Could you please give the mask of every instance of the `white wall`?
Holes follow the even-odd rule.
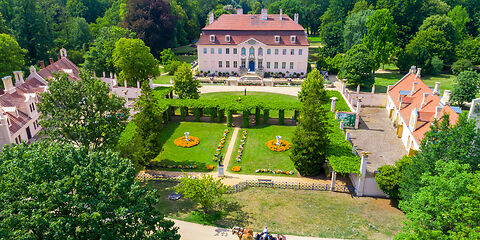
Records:
[[[398,122],[397,126],[397,128],[399,124],[403,125],[403,130],[401,139],[404,146],[408,152],[411,147],[415,150],[419,150],[420,146],[419,145],[413,136],[409,126],[405,121],[399,111],[396,107],[390,95],[388,93],[387,96],[387,105],[386,107],[387,115],[390,114],[390,110],[393,109],[392,125],[396,120]]]
[[[365,179],[365,183],[363,189],[363,196],[376,197],[389,197],[381,190],[380,190],[376,182],[374,177],[366,177]],[[358,189],[359,185],[359,176],[356,174],[349,174],[350,179],[356,190],[357,193],[360,189]]]

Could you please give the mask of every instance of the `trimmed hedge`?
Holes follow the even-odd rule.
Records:
[[[182,106],[181,108],[180,106],[180,120],[184,121],[186,119],[187,111],[188,111],[186,107]]]
[[[215,118],[217,115],[217,108],[213,108],[213,107],[209,109],[210,119],[211,122],[215,122]]]
[[[227,125],[228,127],[232,127],[233,125],[233,111],[231,110],[227,110]]]
[[[255,110],[255,125],[260,125],[261,113],[261,111],[259,107],[256,107]]]
[[[194,117],[195,121],[199,122],[201,117],[201,108],[196,107],[195,109],[194,107]]]
[[[218,109],[217,110],[217,121],[218,123],[222,123],[224,119],[224,110]]]
[[[267,109],[262,110],[264,111],[263,118],[264,125],[268,125],[269,115],[269,110]]]
[[[248,110],[244,110],[242,116],[242,127],[244,128],[248,128],[249,126],[250,111]]]
[[[285,110],[279,110],[279,125],[285,125],[285,116],[284,118],[285,114]]]

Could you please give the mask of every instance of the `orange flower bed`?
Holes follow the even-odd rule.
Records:
[[[291,148],[291,144],[288,142],[284,140],[280,140],[280,146],[276,146],[277,140],[275,139],[267,142],[266,145],[270,150],[279,152],[284,151],[286,151],[290,149]]]
[[[233,170],[231,171],[238,172],[241,170],[241,166],[235,166],[231,169]]]
[[[180,137],[174,140],[174,144],[180,147],[183,147],[188,148],[193,147],[199,144],[199,137],[189,136],[189,141],[186,141],[186,140],[185,136],[182,137]]]
[[[213,170],[214,168],[214,166],[212,165],[206,165],[206,169],[209,170]]]

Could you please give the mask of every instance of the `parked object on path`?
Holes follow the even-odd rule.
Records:
[[[177,194],[175,193],[171,193],[168,195],[168,199],[174,201],[178,200],[182,197],[181,193]]]
[[[267,227],[265,227],[263,232],[255,234],[255,238],[253,235],[253,230],[249,228],[237,227],[233,227],[232,229],[232,233],[233,235],[237,235],[239,238],[239,240],[286,240],[286,236],[277,233],[276,237],[269,233]]]

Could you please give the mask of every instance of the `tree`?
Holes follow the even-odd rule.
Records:
[[[0,52],[0,77],[11,75],[13,71],[18,71],[22,69],[25,64],[24,57],[27,51],[21,48],[17,42],[10,35],[4,34],[0,34],[0,49],[3,49]]]
[[[319,34],[322,40],[325,45],[320,50],[321,55],[325,56],[329,56],[331,57],[343,51],[343,23],[340,21],[336,22],[332,22],[321,26],[320,34]]]
[[[94,36],[98,36],[99,35],[101,30],[105,27],[120,26],[120,24],[124,21],[124,17],[126,12],[126,4],[127,0],[118,0],[114,1],[110,8],[108,8],[105,12],[104,16],[102,17],[97,18],[95,23],[91,23],[90,25],[91,31]]]
[[[292,142],[292,147],[290,157],[296,168],[302,176],[315,176],[322,172],[325,163],[328,145],[328,136],[329,130],[327,127],[327,111],[322,104],[325,100],[326,95],[323,83],[323,77],[319,74],[318,70],[314,69],[307,78],[306,82],[302,84],[302,88],[300,96],[303,103],[299,124],[296,129]]]
[[[158,103],[160,100],[157,95],[154,94],[148,85],[144,84],[142,87],[142,94],[135,105],[135,110],[139,112],[135,116],[134,121],[136,128],[136,133],[133,140],[134,148],[133,156],[131,156],[136,164],[144,166],[159,154],[162,150],[162,144],[159,138],[159,134],[162,127],[162,112]],[[125,147],[130,148],[130,145]]]
[[[167,65],[164,66],[164,70],[170,75],[174,75],[177,71],[178,69],[182,64],[183,63],[177,60],[172,60],[174,61],[170,61]]]
[[[0,11],[0,34],[10,34],[11,32],[11,31],[7,26],[5,21]]]
[[[346,78],[349,85],[359,85],[367,87],[371,87],[374,83],[374,79],[373,72],[375,68],[375,62],[369,51],[366,46],[362,44],[359,44],[352,47],[345,55],[342,62],[341,69],[339,74],[340,78]]]
[[[28,145],[24,144],[8,147],[4,147],[0,155],[0,190],[2,201],[0,201],[0,235],[5,239],[148,239],[179,240],[179,236],[173,222],[165,219],[156,207],[157,199],[155,192],[149,191],[134,180],[137,173],[128,159],[120,158],[117,154],[110,151],[102,152],[88,152],[68,144],[39,142]]]
[[[404,167],[410,163],[411,157],[406,155],[396,162],[395,161],[395,165],[384,165],[377,169],[377,173],[375,175],[375,181],[380,189],[388,195],[392,199],[399,200],[400,196],[399,191],[399,184],[402,174]]]
[[[80,73],[80,80],[74,81],[70,80],[66,74],[56,76],[53,80],[49,81],[49,90],[39,96],[41,100],[38,104],[38,108],[42,114],[40,116],[40,124],[43,128],[42,132],[47,139],[58,142],[67,143],[71,143],[77,146],[82,146],[90,150],[106,149],[114,146],[124,128],[128,116],[128,112],[124,107],[124,100],[114,95],[110,95],[109,87],[104,83],[97,79],[85,73]]]
[[[98,35],[89,50],[85,55],[85,61],[84,68],[99,75],[103,72],[115,72],[113,57],[113,53],[115,48],[115,43],[121,38],[133,38],[134,34],[130,30],[115,26],[105,27],[100,30]]]
[[[157,76],[159,73],[159,63],[150,52],[150,48],[146,46],[141,39],[132,39],[120,38],[115,44],[115,48],[113,52],[113,57],[115,69],[119,72],[119,79],[128,82],[133,85],[135,85],[137,81],[142,83],[153,77]]]
[[[421,177],[421,183],[423,187],[417,189],[409,201],[400,201],[400,207],[406,214],[406,218],[410,221],[405,221],[406,226],[403,231],[394,238],[396,239],[476,239],[480,238],[480,214],[480,201],[478,197],[480,194],[479,186],[480,182],[480,171],[472,172],[469,164],[460,164],[458,161],[446,162],[440,160],[435,163],[433,172],[425,172]]]
[[[373,15],[369,17],[365,25],[366,25],[367,32],[365,36],[362,41],[371,53],[376,64],[375,69],[376,69],[382,64],[389,63],[389,59],[393,52],[394,52],[396,43],[397,27],[388,9],[380,9],[375,11]]]
[[[452,93],[452,97],[451,99],[452,103],[463,106],[465,102],[469,102],[473,100],[478,92],[478,87],[480,84],[480,74],[474,71],[468,70],[460,73],[455,80],[455,84]]]
[[[456,35],[461,38],[463,38],[467,33],[466,24],[470,21],[469,16],[466,10],[463,6],[459,5],[456,5],[449,13],[448,11],[448,16],[451,20],[456,32]]]
[[[348,51],[353,45],[360,44],[367,32],[367,28],[365,24],[366,24],[369,17],[373,15],[375,11],[369,9],[365,10],[362,10],[354,13],[348,16],[345,23],[343,34],[344,45],[344,49]]]
[[[217,203],[222,202],[223,195],[228,189],[222,182],[220,179],[215,179],[210,175],[203,175],[197,178],[193,178],[188,176],[183,177],[180,183],[175,188],[176,191],[183,194],[186,197],[199,204],[203,211],[206,213],[210,211],[214,208]]]
[[[173,43],[173,37],[175,34],[176,17],[171,14],[171,7],[169,1],[163,0],[157,0],[153,1],[147,0],[131,0],[127,2],[127,12],[125,18],[125,25],[134,32],[137,33],[137,37],[143,40],[155,56],[158,56],[161,50],[165,48],[172,47]]]
[[[443,15],[434,15],[426,18],[423,22],[419,29],[419,32],[424,31],[425,31],[431,28],[435,28],[444,33],[444,36],[447,41],[453,44],[456,44],[460,38],[458,35],[451,18],[447,16]]]
[[[444,63],[441,59],[436,56],[434,56],[428,61],[427,62],[427,66],[430,66],[430,68],[428,71],[430,74],[435,75],[439,74],[443,68],[444,64]]]
[[[471,70],[473,69],[473,65],[471,61],[467,59],[460,59],[455,62],[454,63],[451,68],[453,74],[458,75],[462,72],[467,70]]]
[[[160,54],[160,59],[161,64],[166,65],[175,60],[176,59],[175,56],[174,52],[170,49],[172,48],[167,48],[169,49],[164,49]]]
[[[71,18],[65,23],[66,27],[64,29],[62,33],[62,40],[64,47],[69,49],[76,50],[82,49],[82,48],[87,46],[91,42],[92,37],[89,26],[85,19],[76,17],[77,18]]]
[[[456,46],[456,54],[457,58],[464,58],[469,60],[475,65],[476,65],[480,64],[480,37],[472,38],[474,37],[471,37],[464,39],[460,44]]]
[[[174,77],[174,90],[177,95],[182,99],[199,99],[199,90],[200,84],[199,80],[193,78],[193,77],[190,65],[184,62],[176,71]]]

